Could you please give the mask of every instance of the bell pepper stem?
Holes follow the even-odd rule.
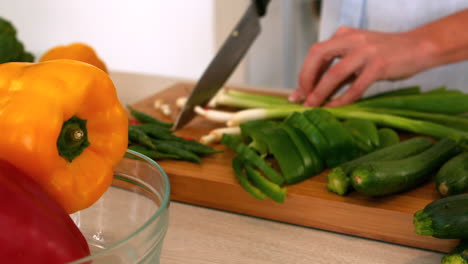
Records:
[[[84,149],[90,145],[87,134],[86,121],[75,116],[74,116],[69,119],[63,123],[61,132],[57,141],[57,146],[60,157],[61,156],[70,162],[71,162],[78,156],[82,153]]]

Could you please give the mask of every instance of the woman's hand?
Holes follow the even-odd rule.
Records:
[[[427,55],[431,49],[431,44],[413,32],[397,33],[381,33],[346,27],[340,27],[333,37],[326,41],[314,44],[306,57],[299,75],[299,87],[290,96],[290,100],[296,102],[304,101],[304,106],[319,106],[342,85],[350,80],[353,80],[348,90],[339,97],[328,102],[325,106],[338,106],[351,103],[359,99],[368,87],[374,82],[380,80],[393,80],[408,77],[426,69],[432,64],[427,61]],[[335,58],[339,58],[338,62],[332,64]]]

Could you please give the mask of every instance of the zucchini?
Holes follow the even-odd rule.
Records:
[[[384,148],[399,143],[400,139],[399,136],[396,131],[390,128],[382,128],[378,130],[379,141],[380,143],[379,148]]]
[[[442,166],[436,176],[435,180],[437,189],[442,196],[445,196],[463,193],[463,192],[468,191],[468,152],[464,152],[456,156],[451,159]]]
[[[432,236],[437,238],[450,239],[468,239],[468,194],[461,194],[447,197],[436,200],[427,205],[424,209],[417,211],[414,215],[413,221],[416,233],[421,235]]]
[[[420,153],[433,145],[432,141],[423,137],[415,137],[389,147],[383,148],[353,160],[340,165],[339,167],[334,168],[328,173],[327,178],[328,182],[326,187],[331,191],[341,195],[345,195],[351,188],[350,172],[357,167],[368,162],[382,160],[395,160],[405,158]]]
[[[449,138],[444,138],[430,148],[419,154],[404,159],[389,161],[376,161],[361,165],[352,171],[351,176],[352,186],[359,192],[371,196],[381,196],[401,192],[414,187],[424,182],[448,160],[455,155],[459,153],[461,149],[455,141]]]
[[[359,151],[355,144],[351,133],[329,112],[320,108],[314,108],[303,113],[306,118],[313,124],[314,124],[325,138],[330,148],[328,154],[325,158],[326,165],[331,168],[350,160],[358,156]]]
[[[457,247],[453,250],[447,255],[442,258],[441,263],[444,264],[468,264],[468,240],[462,240]]]

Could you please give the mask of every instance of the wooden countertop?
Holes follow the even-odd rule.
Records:
[[[195,264],[208,263],[212,264],[251,263],[259,264],[290,263],[347,263],[372,264],[385,263],[422,264],[439,263],[442,255],[438,253],[325,231],[226,212],[171,201],[169,229],[164,244],[161,259],[161,264]],[[166,77],[114,72],[111,76],[115,83],[120,100],[124,104],[131,104],[170,86],[181,79]],[[346,218],[342,221],[346,225]]]

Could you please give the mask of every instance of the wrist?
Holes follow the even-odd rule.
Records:
[[[420,69],[420,71],[424,71],[430,68],[444,64],[442,53],[440,46],[432,39],[425,34],[421,34],[421,32],[413,31],[407,33],[409,38],[411,39],[412,47],[412,52],[414,55],[414,57],[418,62]]]

